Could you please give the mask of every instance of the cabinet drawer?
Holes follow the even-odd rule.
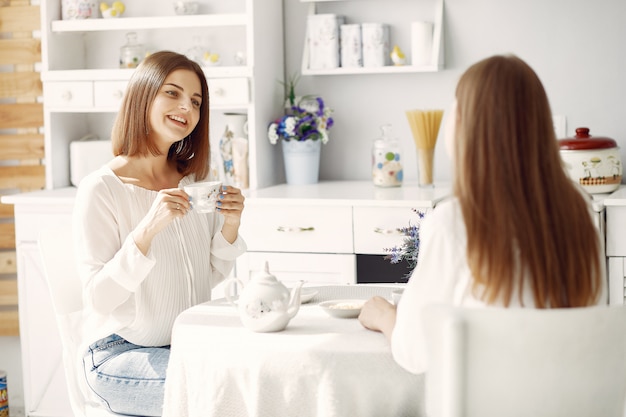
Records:
[[[404,208],[400,207],[387,208],[379,207],[354,207],[354,239],[355,253],[360,254],[387,254],[384,249],[402,245],[404,236],[398,229],[409,226],[409,224],[417,224],[419,217],[412,209],[408,207]],[[419,209],[426,213],[429,209]]]
[[[127,85],[127,81],[94,81],[94,106],[97,108],[101,108],[118,109],[124,94]]]
[[[44,104],[49,107],[60,108],[74,108],[78,107],[83,108],[93,106],[93,83],[90,81],[74,81],[70,82],[47,82],[44,86]]]
[[[247,78],[227,78],[225,79],[209,79],[208,82],[211,107],[218,106],[246,106],[249,101],[249,86]]]
[[[351,207],[336,206],[332,207],[308,206],[285,206],[261,205],[257,206],[249,205],[243,215],[241,229],[241,234],[245,240],[250,251],[336,253],[353,253],[352,234],[352,212]]]
[[[243,282],[247,282],[252,274],[262,272],[267,261],[270,272],[280,281],[289,287],[293,287],[298,281],[303,280],[307,286],[355,284],[356,270],[356,262],[355,255],[347,254],[314,254],[292,253],[254,252],[248,252],[237,259],[237,275]]]

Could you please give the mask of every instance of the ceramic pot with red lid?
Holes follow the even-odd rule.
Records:
[[[622,168],[620,152],[615,140],[605,137],[594,137],[589,134],[589,128],[581,127],[576,129],[576,134],[574,138],[559,139],[560,154],[566,166],[568,173],[572,180],[578,183],[589,193],[607,193],[612,192],[618,188],[622,179]]]

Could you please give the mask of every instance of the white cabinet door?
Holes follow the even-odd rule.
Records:
[[[23,364],[24,398],[26,416],[65,417],[73,415],[70,406],[62,360],[62,345],[48,288],[43,271],[38,246],[33,242],[17,244],[20,329],[20,338]]]

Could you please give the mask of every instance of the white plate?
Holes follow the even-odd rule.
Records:
[[[327,313],[332,317],[343,318],[357,318],[360,313],[362,307],[366,300],[358,299],[341,299],[337,300],[331,300],[319,303],[319,306]]]
[[[303,288],[301,289],[300,298],[301,304],[307,303],[311,301],[319,292],[320,291],[310,288]]]

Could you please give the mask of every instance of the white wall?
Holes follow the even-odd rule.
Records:
[[[303,76],[298,86],[298,94],[320,94],[334,110],[336,126],[331,129],[331,141],[322,149],[321,180],[370,180],[370,142],[379,135],[379,125],[390,121],[403,146],[405,157],[405,178],[410,181],[417,177],[414,147],[404,111],[413,108],[447,108],[453,97],[455,85],[461,73],[474,62],[497,53],[514,53],[529,63],[539,75],[547,91],[554,114],[567,117],[567,135],[572,136],[576,127],[588,126],[592,135],[613,137],[621,147],[622,161],[626,161],[626,0],[445,0],[445,70],[438,73],[312,76]],[[408,20],[424,20],[421,7],[432,4],[432,0],[362,0],[321,5],[320,12],[344,13],[349,23],[376,21],[392,24],[392,44],[398,42],[405,51],[410,49],[404,27]],[[285,0],[286,50],[287,74],[292,74],[300,69],[308,4],[293,0]],[[450,180],[452,172],[440,138],[436,149],[435,180]],[[389,17],[387,10],[396,15]]]

